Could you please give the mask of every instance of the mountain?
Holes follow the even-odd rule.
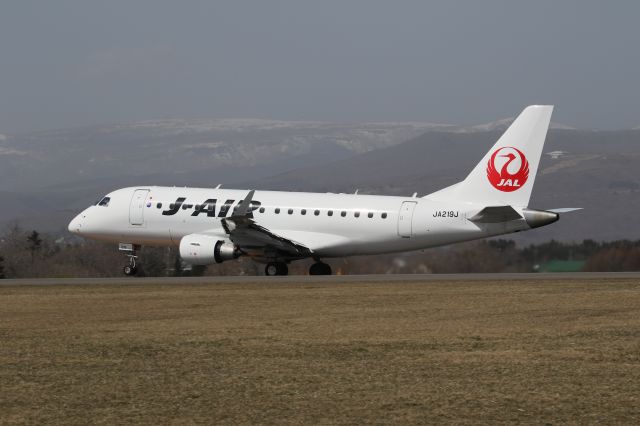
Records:
[[[501,129],[509,124],[512,119],[506,119],[484,125],[468,127],[426,123],[337,123],[243,119],[211,120],[157,120],[38,132],[16,135],[0,135],[0,191],[29,191],[81,183],[88,185],[93,182],[99,187],[101,181],[118,184],[139,184],[142,177],[176,185],[193,184],[195,178],[207,185],[241,179],[255,179],[298,168],[309,167],[396,145],[427,132],[439,131],[472,133],[488,129]]]
[[[227,187],[333,192],[351,192],[410,195],[417,191],[422,196],[463,179],[510,123],[507,119],[475,128],[421,123],[380,123],[348,124],[254,120],[157,120],[137,123],[4,136],[0,141],[0,193],[3,201],[0,211],[0,225],[19,220],[23,226],[41,230],[63,232],[70,217],[100,196],[115,188],[132,185],[187,185],[212,187],[220,183]],[[554,127],[549,133],[531,204],[534,208],[582,207],[586,210],[563,217],[562,224],[522,235],[522,240],[559,238],[564,240],[640,238],[640,223],[633,217],[640,204],[640,130],[616,131],[587,131]]]
[[[0,190],[29,190],[47,188],[53,185],[116,179],[120,182],[139,182],[138,177],[151,177],[164,176],[167,182],[174,176],[181,182],[181,175],[200,172],[209,179],[202,181],[209,184],[233,180],[238,168],[243,168],[245,177],[258,177],[297,167],[309,166],[396,144],[421,134],[431,128],[440,128],[444,126],[421,123],[377,123],[351,124],[308,122],[291,122],[264,120],[154,120],[125,124],[118,124],[41,132],[18,135],[4,135],[0,140]]]
[[[475,132],[496,131],[498,130],[503,131],[507,129],[512,123],[515,119],[515,117],[510,117],[487,123],[469,126],[464,126],[456,128],[448,129],[457,132],[469,132],[473,133]],[[577,130],[570,126],[555,122],[551,121],[549,128],[551,129],[558,130]]]

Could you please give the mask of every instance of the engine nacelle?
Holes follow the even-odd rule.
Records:
[[[181,258],[186,262],[193,265],[207,265],[215,263],[222,263],[223,261],[235,259],[240,256],[240,251],[230,240],[220,240],[213,236],[198,234],[191,234],[181,238],[179,249]]]
[[[524,218],[527,223],[531,228],[535,228],[545,226],[559,220],[559,214],[554,212],[524,208],[523,211]]]

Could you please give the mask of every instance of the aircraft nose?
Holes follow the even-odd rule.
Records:
[[[69,223],[68,228],[69,231],[74,234],[80,234],[81,232],[83,215],[82,213],[78,215]]]

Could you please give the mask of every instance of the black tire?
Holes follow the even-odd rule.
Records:
[[[288,267],[286,263],[282,262],[269,262],[265,267],[265,275],[270,276],[279,276],[288,275]]]
[[[277,275],[284,276],[288,275],[288,267],[286,263],[280,262],[276,264],[278,269]]]
[[[265,267],[265,275],[270,276],[274,276],[278,275],[278,264],[274,262],[269,262]]]
[[[311,275],[331,275],[332,271],[330,265],[327,264],[322,262],[317,262],[310,266],[309,273]]]
[[[123,273],[127,276],[132,276],[136,275],[137,271],[137,267],[129,265],[125,265],[123,269]]]

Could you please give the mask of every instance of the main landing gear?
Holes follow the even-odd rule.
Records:
[[[137,257],[136,250],[139,249],[139,246],[133,244],[125,243],[119,243],[119,251],[125,252],[125,253],[129,260],[129,263],[123,267],[123,273],[127,276],[133,276],[137,274],[138,270],[136,262]]]
[[[281,276],[288,275],[288,267],[286,263],[282,262],[271,262],[266,264],[265,269],[265,275],[270,276]],[[318,261],[309,267],[309,275],[331,275],[332,271],[330,265],[319,261]]]
[[[267,276],[288,275],[288,267],[286,263],[282,262],[269,262],[265,267],[265,273]]]

